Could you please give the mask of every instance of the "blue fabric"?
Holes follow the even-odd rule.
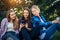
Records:
[[[57,28],[60,31],[60,24],[57,23],[57,24],[52,24],[52,22],[46,22],[45,18],[43,16],[40,16],[41,18],[44,22],[41,22],[40,18],[38,16],[34,16],[32,17],[32,24],[33,24],[33,27],[37,27],[39,25],[40,26],[40,37],[43,33],[46,33],[45,38],[43,40],[50,40],[50,38],[51,36],[54,35],[55,32]],[[43,27],[47,28],[46,30],[43,30]],[[47,27],[48,27],[48,28]]]
[[[40,26],[45,27],[46,27],[52,24],[52,22],[46,22],[45,18],[42,16],[41,17],[44,22],[44,23],[39,20],[41,19],[37,16],[33,16],[32,19],[33,27],[36,27],[36,23],[38,23]]]
[[[40,32],[41,30],[40,35],[46,30],[43,30],[43,27],[47,28],[48,27],[53,24],[51,23],[53,22],[46,22],[45,18],[41,15],[41,17],[40,15],[41,19],[45,22],[44,23],[42,22],[41,21],[39,17],[38,16],[34,16],[32,17],[32,21],[33,27],[37,27],[38,24],[40,27]]]
[[[6,32],[4,36],[3,35],[2,40],[8,40],[6,39],[10,38],[14,40],[19,40],[16,34],[14,33],[16,32]]]
[[[56,28],[59,32],[60,30],[60,24],[54,24],[52,25],[45,31],[46,35],[44,39],[42,40],[47,40],[50,39],[51,35],[52,37],[56,31]],[[47,38],[48,38],[49,39],[47,39]]]

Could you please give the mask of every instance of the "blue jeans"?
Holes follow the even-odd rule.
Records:
[[[9,31],[11,32],[6,32],[4,36],[3,35],[2,40],[9,40],[9,38],[15,40],[19,40],[16,34],[14,33],[16,32]]]
[[[56,28],[59,32],[60,30],[60,24],[56,23],[58,24],[54,24],[49,27],[45,32],[46,34],[44,39],[42,40],[50,40],[50,37],[52,37],[56,31]]]

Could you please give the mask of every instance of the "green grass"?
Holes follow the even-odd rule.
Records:
[[[54,36],[53,40],[60,40],[60,32],[58,31],[56,31]]]

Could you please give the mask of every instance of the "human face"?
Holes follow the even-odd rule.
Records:
[[[15,12],[10,12],[10,19],[14,20],[16,17],[16,16]]]
[[[29,15],[29,11],[28,10],[24,10],[23,15],[26,19]]]
[[[35,16],[39,16],[39,12],[36,8],[32,8],[32,14]]]

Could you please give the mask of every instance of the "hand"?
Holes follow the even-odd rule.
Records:
[[[20,23],[20,27],[24,27],[24,24]]]
[[[23,26],[24,28],[24,24],[20,23],[20,27],[19,29],[20,31]]]
[[[25,26],[30,32],[31,28],[28,27],[28,23],[26,23]]]
[[[60,22],[60,17],[57,17],[56,20]]]
[[[30,31],[32,29],[30,28],[26,28]]]
[[[57,20],[53,20],[52,23],[59,23],[59,21]]]

